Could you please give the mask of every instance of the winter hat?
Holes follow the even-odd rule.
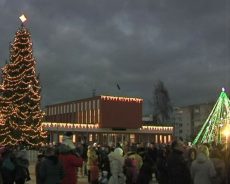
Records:
[[[207,146],[205,145],[201,145],[198,149],[198,153],[202,153],[207,157],[209,157],[209,150]]]
[[[114,153],[117,155],[123,156],[123,150],[122,149],[118,147],[119,148],[115,148]]]

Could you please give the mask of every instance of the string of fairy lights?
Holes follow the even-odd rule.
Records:
[[[41,89],[39,81],[35,71],[36,61],[33,56],[32,41],[30,33],[23,23],[21,27],[17,31],[13,40],[10,46],[10,53],[9,62],[2,69],[2,73],[1,96],[0,100],[1,106],[0,142],[0,145],[16,145],[20,143],[26,144],[32,146],[37,146],[43,144],[47,136],[46,132],[42,129],[42,119],[44,115],[41,109],[40,105],[41,97],[40,93]]]

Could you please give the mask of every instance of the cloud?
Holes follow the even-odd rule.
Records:
[[[37,70],[40,74],[43,99],[42,104],[44,105],[88,97],[92,95],[92,90],[96,89],[96,94],[135,96],[144,98],[144,112],[149,113],[151,110],[147,102],[151,100],[154,83],[159,79],[164,82],[174,105],[185,105],[215,100],[224,85],[229,91],[230,77],[230,64],[229,59],[230,39],[230,4],[227,0],[184,1],[180,0],[169,1],[163,0],[159,1],[145,0],[141,1],[137,0],[100,0],[96,1],[86,0],[72,0],[66,1],[56,0],[22,1],[13,0],[9,1],[1,1],[0,26],[0,49],[1,67],[9,56],[8,46],[20,24],[18,18],[23,11],[28,17],[27,25],[32,35],[34,54],[37,60]],[[117,82],[121,87],[119,93],[116,86]]]

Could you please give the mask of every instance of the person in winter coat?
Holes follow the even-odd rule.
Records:
[[[102,147],[101,151],[100,152],[100,160],[99,167],[102,172],[104,171],[108,172],[107,173],[108,178],[106,179],[109,179],[110,173],[110,165],[108,156],[109,152],[109,148],[107,147]]]
[[[64,177],[61,184],[77,184],[77,178],[78,168],[81,167],[82,167],[83,161],[83,159],[79,156],[75,154],[74,154],[72,150],[68,151],[65,148],[64,150],[60,149],[59,150],[59,160],[61,163],[64,169],[65,176]]]
[[[135,162],[135,164],[137,168],[138,174],[143,163],[143,159],[142,158],[139,154],[134,151],[129,151],[131,152],[127,152],[127,154],[125,156],[130,158],[134,160]]]
[[[61,184],[62,180],[64,177],[64,171],[62,165],[58,159],[57,154],[56,156],[54,148],[50,147],[51,148],[47,148],[45,155],[45,157],[41,162],[39,169],[39,177],[42,184]]]
[[[98,184],[99,180],[99,169],[98,162],[99,161],[95,160],[94,159],[93,164],[90,169],[90,184]]]
[[[136,184],[138,175],[138,171],[135,160],[131,158],[127,157],[125,160],[124,165],[124,173],[126,177],[126,184]]]
[[[191,176],[194,184],[210,184],[212,183],[212,179],[216,174],[216,172],[214,166],[212,162],[209,158],[209,151],[207,146],[203,145],[202,145],[198,148],[198,152],[196,160],[193,161],[191,167]]]
[[[187,163],[190,170],[192,162],[196,159],[197,152],[195,148],[190,148],[188,151],[187,159]]]
[[[3,184],[13,184],[15,179],[15,157],[11,149],[6,148],[3,152],[2,154],[1,167],[1,172],[2,176]]]
[[[110,163],[110,168],[111,176],[110,176],[108,184],[125,184],[125,176],[123,172],[124,160],[123,154],[123,150],[120,148],[115,148],[115,150],[108,155]]]
[[[168,179],[167,164],[167,153],[166,148],[162,147],[163,148],[159,149],[158,153],[157,162],[157,174],[156,176],[159,184],[168,184]]]
[[[215,170],[216,170],[216,175],[213,179],[212,177],[212,183],[217,184],[225,184],[227,179],[226,172],[226,165],[219,149],[217,148],[215,148],[210,155],[210,160],[213,162]]]
[[[42,182],[40,178],[40,168],[42,160],[43,160],[45,155],[42,153],[38,153],[37,158],[36,164],[35,167],[35,174],[36,184],[42,184]]]
[[[87,164],[88,178],[88,182],[92,181],[91,180],[90,177],[91,173],[90,175],[90,170],[93,165],[94,162],[97,161],[98,161],[98,156],[96,152],[95,147],[91,146],[89,146],[87,152]]]
[[[23,148],[20,149],[20,150],[16,152],[16,158],[15,162],[16,160],[15,177],[15,183],[18,184],[25,184],[26,181],[30,180],[29,166],[29,162],[27,150]]]
[[[182,142],[179,140],[174,140],[176,141],[172,142],[171,148],[172,150],[168,157],[167,162],[167,166],[168,178],[169,184],[189,184],[191,180],[190,173],[189,169],[183,155],[184,151],[184,147],[183,142]]]
[[[154,164],[150,156],[148,155],[150,154],[147,154],[143,155],[143,163],[140,169],[137,180],[137,184],[149,184],[152,179],[152,175],[154,171]]]

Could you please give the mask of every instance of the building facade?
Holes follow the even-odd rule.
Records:
[[[171,126],[145,126],[142,121],[142,107],[143,99],[139,98],[132,98],[101,95],[89,98],[68,102],[50,105],[46,106],[45,111],[45,116],[43,126],[49,133],[49,138],[51,143],[61,142],[64,132],[70,131],[73,132],[73,141],[77,142],[81,141],[98,142],[102,144],[115,144],[118,142],[127,142],[131,143],[138,142],[145,142],[168,143],[172,141],[173,127]]]
[[[208,117],[214,105],[214,102],[209,102],[211,103],[206,103],[191,105],[187,106],[179,107],[174,108],[174,136],[176,137],[180,137],[189,142],[191,142],[199,131],[205,121]]]

